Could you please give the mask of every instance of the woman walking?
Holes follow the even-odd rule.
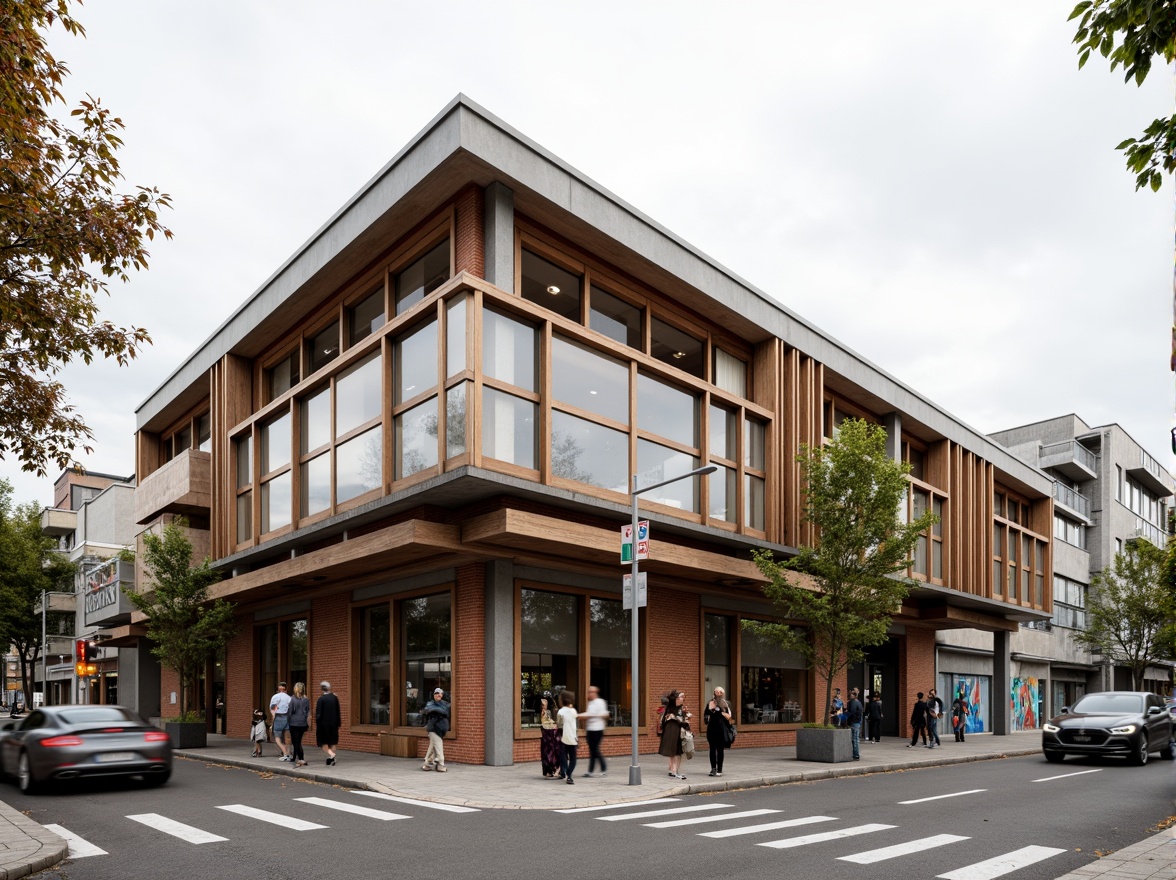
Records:
[[[689,720],[692,714],[685,707],[685,693],[673,689],[667,696],[665,709],[661,719],[660,730],[661,737],[659,749],[659,754],[668,758],[668,776],[686,780],[686,776],[680,773],[683,749],[681,732],[690,729]]]
[[[713,692],[713,697],[704,710],[703,720],[706,731],[711,767],[709,776],[716,777],[723,775],[724,752],[728,747],[730,727],[732,723],[732,713],[730,705],[725,699],[725,690],[721,687],[716,687]]]
[[[541,728],[541,761],[543,778],[555,778],[556,774],[562,772],[560,766],[561,762],[560,753],[559,726],[556,720],[554,702],[550,692],[545,692],[540,698],[538,714]]]
[[[325,680],[320,683],[321,695],[315,706],[315,724],[317,743],[326,755],[325,765],[332,766],[336,765],[336,749],[339,739],[339,729],[341,725],[341,708],[337,696],[332,693],[330,682]]]
[[[963,691],[961,690],[951,706],[951,711],[952,723],[956,742],[965,742],[965,734],[967,717],[970,711]]]
[[[573,775],[577,760],[577,721],[578,713],[574,707],[575,697],[574,692],[567,690],[563,690],[560,695],[561,707],[557,715],[557,721],[560,726],[562,748],[561,765],[561,777],[565,777],[568,785],[574,784]]]
[[[291,738],[293,746],[293,760],[296,766],[307,766],[302,744],[303,737],[309,728],[310,708],[310,701],[305,695],[305,684],[297,681],[294,686],[294,694],[291,700],[288,715]]]

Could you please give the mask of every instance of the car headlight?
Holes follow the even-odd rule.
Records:
[[[1044,732],[1056,733],[1060,730],[1059,726],[1047,722],[1044,723],[1042,728]]]
[[[1131,724],[1122,726],[1111,728],[1110,733],[1118,735],[1128,735],[1134,733],[1138,726]]]

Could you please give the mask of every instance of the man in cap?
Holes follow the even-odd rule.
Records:
[[[431,700],[426,703],[423,712],[428,733],[429,743],[422,770],[435,770],[439,772],[446,772],[443,745],[443,738],[449,729],[450,705],[444,698],[444,690],[438,686],[434,691]]]

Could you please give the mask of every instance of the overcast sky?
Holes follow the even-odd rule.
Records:
[[[460,91],[632,205],[982,433],[1074,411],[1092,425],[1117,422],[1168,468],[1174,381],[1167,367],[1172,317],[1173,189],[1137,193],[1114,145],[1172,109],[1172,75],[1161,66],[1142,88],[1124,84],[1097,56],[1080,73],[1066,20],[1072,0],[996,0],[983,4],[858,0],[829,4],[783,0],[770,3],[537,3],[255,2],[147,3],[95,0],[77,11],[88,38],[54,35],[52,49],[72,70],[66,86],[71,103],[89,91],[125,121],[124,186],[156,185],[175,200],[164,219],[176,238],[153,243],[151,265],[102,303],[105,318],[148,328],[155,342],[130,368],[72,366],[63,375],[72,400],[96,433],[95,452],[80,459],[91,471],[132,474],[134,410],[212,331]],[[52,480],[23,475],[14,461],[0,461],[19,501],[52,502]]]

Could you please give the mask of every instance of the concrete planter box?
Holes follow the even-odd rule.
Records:
[[[845,729],[797,728],[797,760],[828,763],[852,762],[852,745],[851,730]]]
[[[169,735],[173,748],[178,749],[206,748],[207,744],[207,725],[204,721],[196,722],[182,722],[166,721],[163,728]]]

